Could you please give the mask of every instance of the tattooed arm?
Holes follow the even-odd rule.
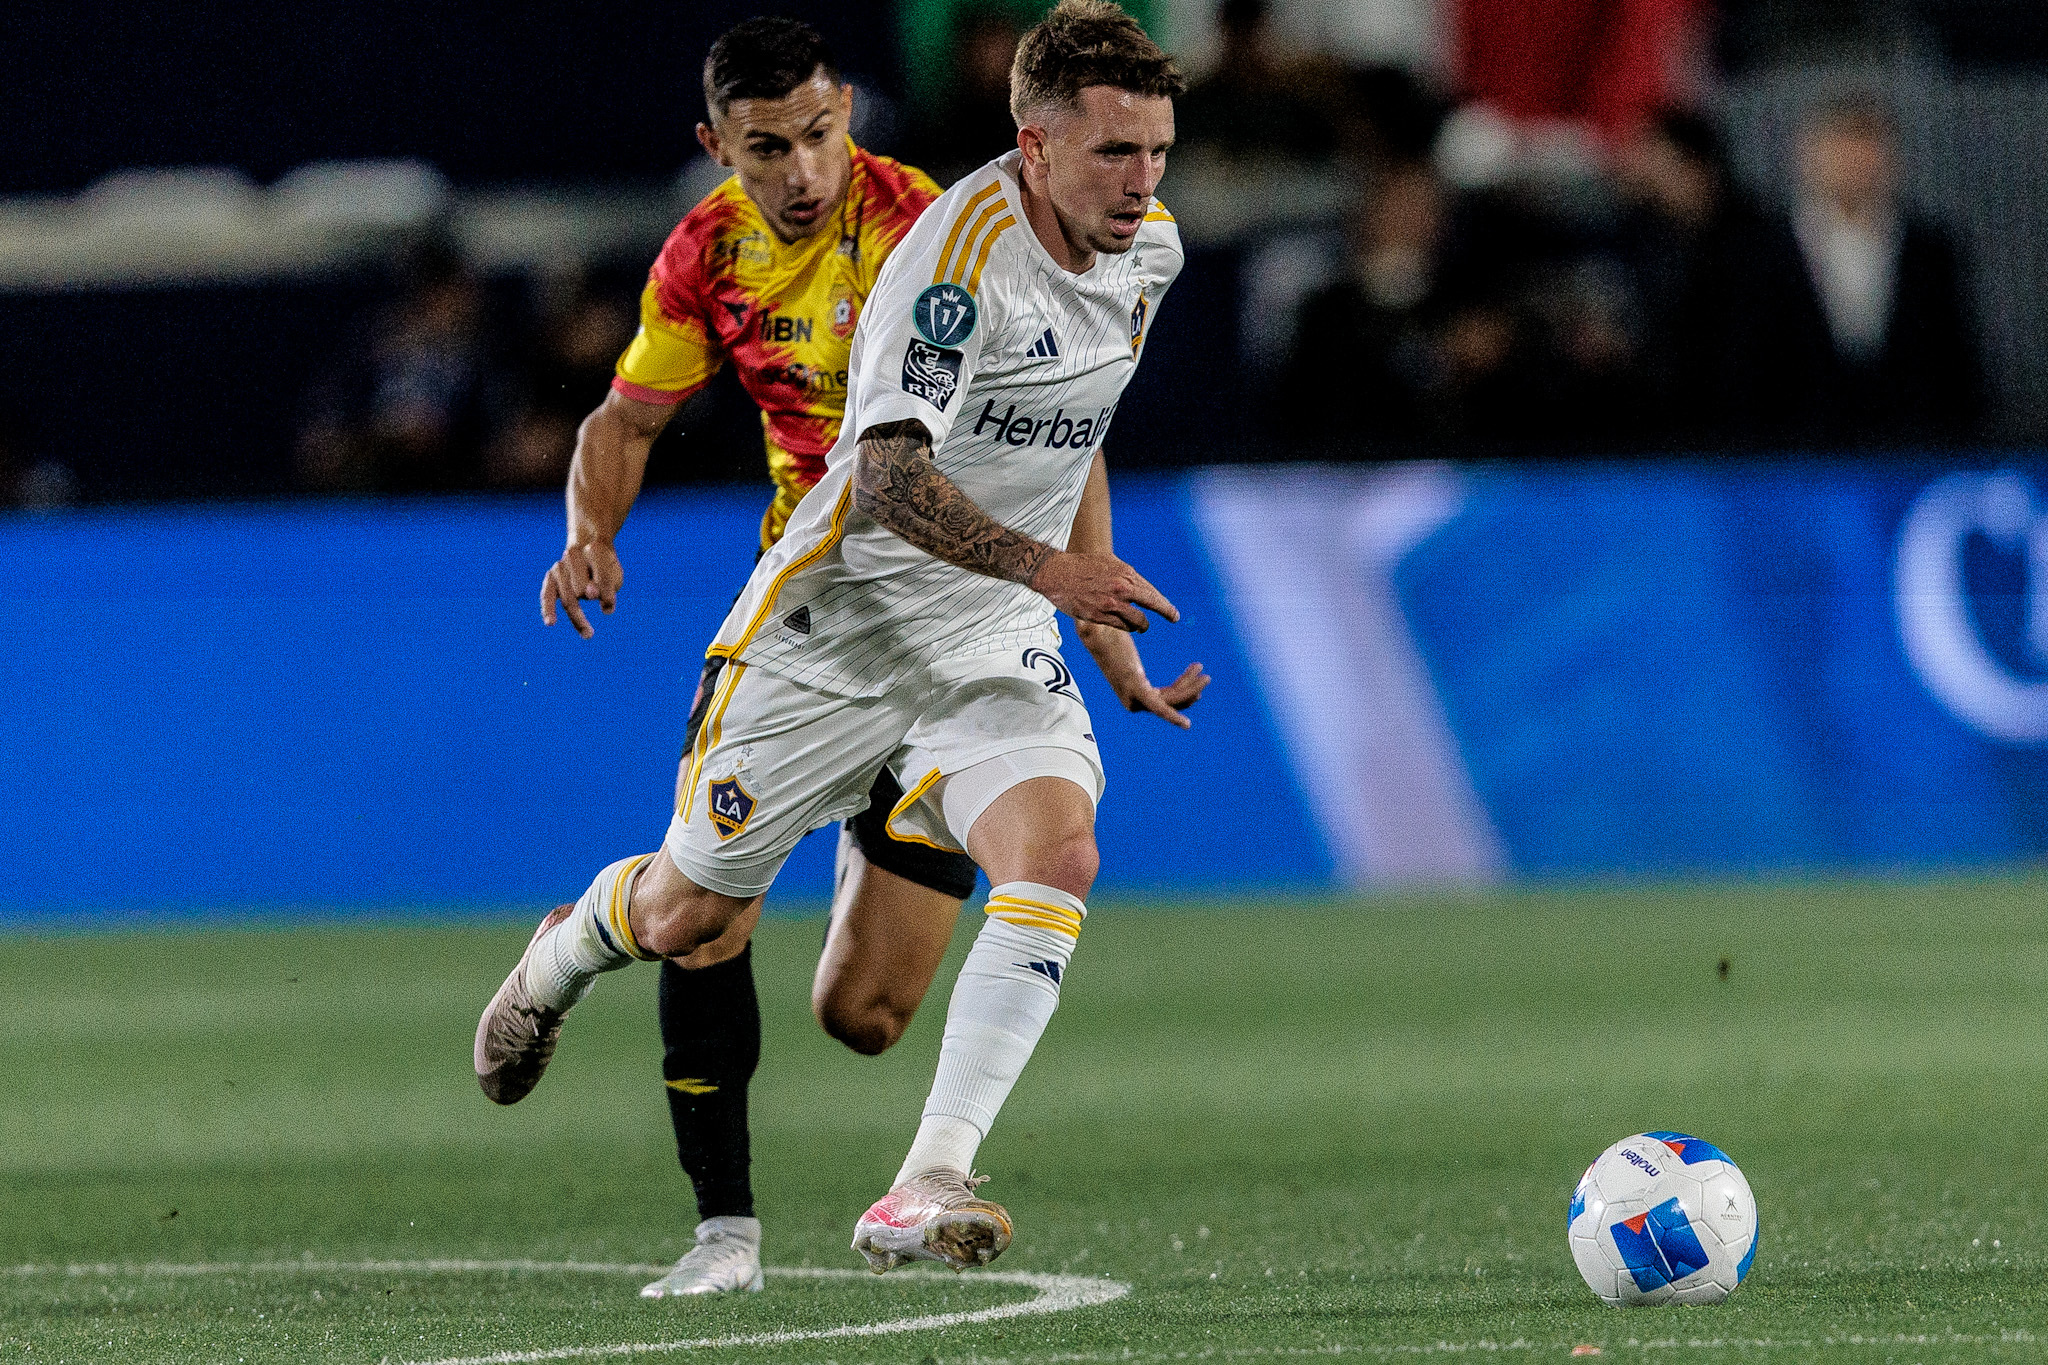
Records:
[[[1039,569],[1058,552],[1051,546],[998,524],[934,466],[928,430],[918,420],[908,420],[876,425],[862,434],[855,484],[856,507],[879,524],[933,556],[970,571],[1028,586]]]
[[[1078,620],[1140,632],[1148,628],[1147,608],[1177,622],[1179,612],[1135,570],[1109,554],[1069,553],[1007,528],[988,515],[934,465],[929,431],[917,420],[872,425],[860,437],[854,483],[856,507],[876,523],[932,556],[966,570],[1031,587]]]

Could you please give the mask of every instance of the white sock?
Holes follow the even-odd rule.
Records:
[[[1081,900],[1054,888],[1030,882],[1008,882],[991,890],[986,920],[962,968],[951,997],[940,1061],[916,1137],[894,1185],[937,1166],[969,1172],[978,1148],[1051,1019],[1086,910]]]
[[[537,1004],[564,1011],[582,999],[600,973],[622,967],[635,960],[649,960],[633,940],[628,919],[633,875],[651,854],[619,860],[601,871],[563,922],[546,931],[534,945],[528,960],[527,988]]]

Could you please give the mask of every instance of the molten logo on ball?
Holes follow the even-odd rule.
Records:
[[[1609,1305],[1713,1304],[1733,1293],[1752,1266],[1758,1240],[1757,1212],[1746,1178],[1724,1152],[1712,1144],[1676,1131],[1637,1134],[1613,1145],[1588,1168],[1572,1195],[1568,1211],[1569,1248],[1585,1281]]]

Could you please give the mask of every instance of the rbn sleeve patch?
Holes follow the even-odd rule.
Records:
[[[906,352],[902,377],[904,391],[929,403],[942,413],[958,390],[960,373],[964,357],[962,351],[937,347],[920,339],[912,338]]]

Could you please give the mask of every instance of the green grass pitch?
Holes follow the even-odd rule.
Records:
[[[999,1270],[1107,1277],[1132,1287],[1125,1298],[1063,1312],[884,1335],[588,1355],[585,1348],[697,1341],[970,1311],[1032,1298],[1031,1287],[968,1277],[774,1277],[763,1296],[677,1304],[640,1302],[634,1263],[665,1263],[684,1249],[695,1216],[667,1134],[649,968],[609,975],[569,1022],[560,1056],[536,1095],[510,1111],[486,1103],[468,1070],[473,1019],[526,937],[524,925],[369,925],[0,938],[0,1361],[402,1362],[456,1358],[1111,1362],[1444,1355],[1565,1360],[1581,1345],[1627,1359],[1924,1361],[2048,1356],[2048,1209],[2041,1138],[2048,1125],[2048,880],[2019,879],[1889,884],[1757,885],[1197,907],[1100,904],[1083,938],[1059,1016],[981,1158],[1019,1231]],[[905,1044],[881,1060],[854,1057],[821,1036],[806,1009],[820,921],[767,922],[757,942],[767,1041],[755,1093],[756,1174],[770,1265],[852,1268],[851,1223],[894,1173],[928,1084],[951,968]],[[1605,1310],[1577,1280],[1563,1234],[1568,1192],[1592,1155],[1625,1133],[1666,1126],[1706,1135],[1742,1162],[1762,1208],[1763,1246],[1748,1285],[1717,1309]],[[620,1271],[421,1264],[433,1260],[625,1265]]]

